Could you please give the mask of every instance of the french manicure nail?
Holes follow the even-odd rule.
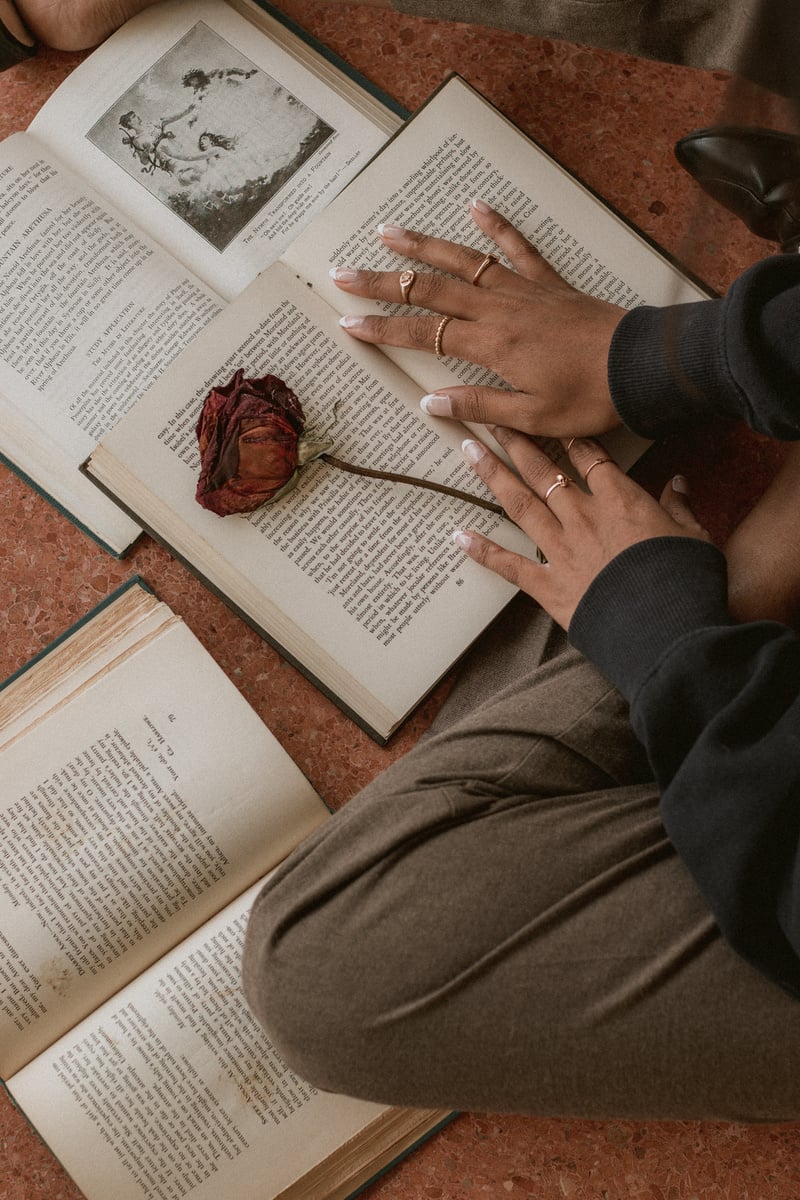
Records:
[[[359,272],[354,269],[342,266],[337,266],[330,269],[329,274],[332,279],[339,282],[353,282],[358,276]]]
[[[479,462],[486,452],[484,447],[478,442],[471,439],[465,439],[462,443],[461,448],[464,455],[470,462],[475,463]]]
[[[674,492],[684,495],[689,495],[689,488],[687,479],[682,475],[678,474],[673,477],[672,482],[672,488]]]
[[[472,537],[466,532],[460,529],[452,532],[451,539],[454,543],[467,552],[472,542]]]
[[[381,223],[377,227],[379,235],[386,240],[398,240],[402,238],[406,235],[407,231],[404,227],[392,224],[385,224]]]
[[[437,393],[424,395],[420,401],[420,407],[427,413],[431,415],[443,416],[452,417],[452,403],[450,397],[446,395]]]
[[[357,315],[347,315],[339,317],[339,325],[344,328],[350,330],[355,330],[361,328],[364,323],[364,318]]]
[[[472,207],[482,214],[489,214],[493,212],[493,210],[487,202],[480,198],[475,197],[472,201]]]

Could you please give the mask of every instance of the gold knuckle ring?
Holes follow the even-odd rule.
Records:
[[[412,269],[407,269],[402,272],[399,277],[399,284],[403,303],[407,304],[410,303],[409,297],[411,289],[416,279],[416,272]]]
[[[547,489],[542,500],[547,505],[548,499],[553,492],[560,488],[565,488],[569,486],[570,482],[569,478],[560,473],[559,473],[552,484]]]
[[[614,461],[608,457],[601,457],[594,460],[589,466],[584,475],[584,483],[588,480],[589,476],[596,466]]]
[[[479,265],[472,278],[471,282],[473,286],[476,286],[482,274],[492,265],[498,262],[498,260],[496,256],[492,254],[487,254]]]
[[[438,359],[442,360],[444,357],[442,347],[442,340],[445,328],[452,318],[449,316],[443,316],[440,321],[436,330],[434,342],[434,350]]]

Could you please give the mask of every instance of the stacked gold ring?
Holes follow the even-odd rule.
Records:
[[[479,265],[472,278],[471,282],[473,286],[476,286],[481,276],[488,268],[490,266],[498,262],[498,260],[496,256],[492,254],[487,254]]]
[[[434,342],[434,350],[437,357],[440,361],[444,358],[442,347],[442,340],[445,328],[452,318],[449,316],[443,316],[440,321],[436,330]]]
[[[410,292],[416,278],[416,272],[412,269],[407,269],[402,272],[399,277],[399,282],[402,298],[402,302],[406,304],[410,303]]]
[[[548,499],[553,492],[560,488],[565,488],[569,486],[570,482],[569,478],[560,473],[559,473],[552,484],[547,489],[543,497],[543,502],[547,505]]]
[[[587,469],[584,476],[584,482],[588,481],[588,478],[591,472],[596,466],[614,461],[608,457],[601,457],[594,460]]]

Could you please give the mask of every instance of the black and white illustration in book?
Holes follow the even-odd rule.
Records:
[[[218,250],[222,252],[336,131],[296,97],[201,21],[197,23],[110,106],[87,134],[89,140]]]

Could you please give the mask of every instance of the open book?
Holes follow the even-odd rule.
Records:
[[[98,440],[212,317],[267,265],[373,154],[400,123],[400,116],[356,79],[249,0],[175,0],[150,8],[123,27],[66,79],[25,132],[4,141],[0,155],[0,455],[112,552],[122,554],[139,532],[138,526],[86,482],[77,469]]]
[[[309,832],[330,815],[311,786],[207,652],[169,608],[134,581],[7,684],[0,696],[0,814],[5,846],[0,897],[0,1075],[13,1098],[90,1200],[177,1200],[189,1193],[197,1200],[321,1200],[348,1195],[446,1117],[444,1112],[393,1109],[316,1091],[282,1061],[247,1008],[240,986],[240,957],[246,921],[261,879]]]
[[[87,462],[88,474],[375,736],[384,740],[511,598],[511,586],[463,557],[450,540],[451,530],[465,524],[508,546],[530,553],[530,544],[508,520],[464,502],[394,483],[355,478],[319,461],[303,469],[298,487],[286,498],[244,517],[216,517],[194,500],[199,461],[194,429],[206,392],[241,367],[247,376],[279,375],[300,398],[310,425],[334,438],[336,456],[357,464],[431,479],[487,498],[488,494],[459,453],[464,428],[420,412],[421,394],[451,383],[501,382],[473,364],[408,350],[380,349],[352,340],[337,324],[340,312],[369,311],[374,305],[338,291],[327,274],[334,263],[393,270],[401,264],[374,232],[378,222],[394,222],[488,249],[468,215],[469,199],[479,194],[519,225],[570,283],[625,306],[699,299],[706,294],[459,78],[454,76],[249,287],[216,318],[102,441]],[[627,467],[646,444],[627,435],[608,439],[609,450]]]

